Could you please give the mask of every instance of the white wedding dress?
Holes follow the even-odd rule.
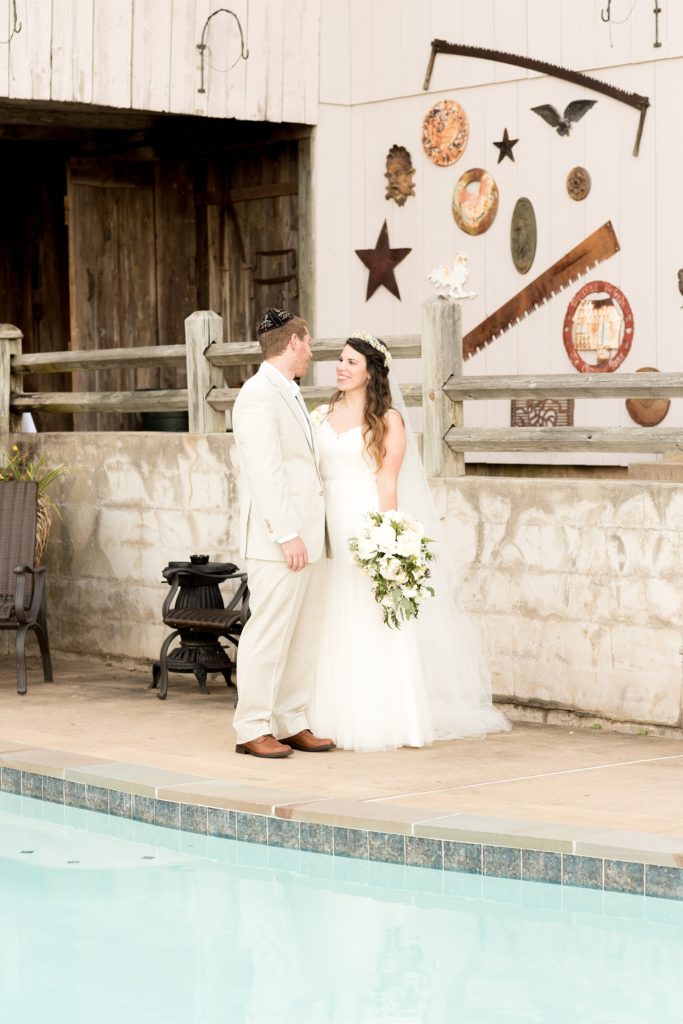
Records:
[[[366,453],[360,426],[337,435],[325,416],[328,407],[321,407],[312,418],[324,487],[331,556],[326,561],[322,595],[322,622],[319,659],[313,698],[307,713],[314,734],[332,737],[339,748],[367,751],[426,745],[436,739],[478,735],[510,728],[503,716],[491,706],[488,679],[482,680],[479,650],[472,648],[471,626],[460,611],[452,610],[457,621],[448,621],[448,629],[461,633],[470,653],[458,650],[457,666],[447,652],[439,652],[439,642],[430,634],[429,607],[437,599],[430,599],[422,606],[419,619],[405,623],[399,631],[385,626],[368,577],[351,560],[347,539],[356,532],[368,510],[380,508],[374,466]],[[441,653],[445,661],[433,661]],[[439,636],[445,631],[438,625]],[[473,678],[463,678],[463,671]]]

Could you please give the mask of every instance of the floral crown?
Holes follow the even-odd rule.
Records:
[[[362,340],[368,344],[384,356],[384,365],[388,368],[392,361],[392,355],[382,341],[371,335],[362,331],[354,330],[352,334],[352,338]]]

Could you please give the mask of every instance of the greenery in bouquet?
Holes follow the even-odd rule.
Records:
[[[400,628],[403,623],[418,616],[421,603],[435,593],[429,583],[430,573],[429,564],[435,557],[429,546],[434,541],[424,536],[423,526],[409,515],[399,510],[391,510],[383,513],[373,511],[368,512],[361,526],[348,542],[353,562],[369,577],[374,596],[382,611],[384,624],[392,628]]]
[[[53,513],[55,513],[61,518],[58,502],[47,493],[48,488],[60,476],[68,472],[68,467],[63,464],[49,467],[46,456],[42,455],[37,459],[30,449],[22,451],[16,444],[7,452],[3,453],[3,463],[0,467],[0,481],[35,481],[38,486],[38,508],[36,550],[36,564],[40,564],[47,541]]]

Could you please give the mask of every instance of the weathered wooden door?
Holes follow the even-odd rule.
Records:
[[[67,181],[67,212],[69,243],[71,349],[95,349],[144,346],[158,343],[158,312],[155,213],[155,169],[153,163],[96,159],[75,159],[69,162]],[[134,370],[81,371],[74,375],[73,390],[78,391],[125,391],[158,386],[158,370]],[[130,429],[137,425],[138,417],[120,413],[87,413],[74,416],[76,430]]]

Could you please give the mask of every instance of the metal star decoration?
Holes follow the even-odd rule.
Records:
[[[392,249],[389,244],[387,223],[386,219],[379,234],[375,248],[371,250],[367,249],[354,250],[369,272],[366,297],[367,302],[380,286],[386,287],[394,296],[400,300],[400,295],[393,269],[413,250],[409,248],[402,248]]]
[[[505,127],[502,140],[493,143],[499,150],[498,164],[507,156],[514,162],[513,148],[520,139],[510,139],[509,137],[507,128]]]

